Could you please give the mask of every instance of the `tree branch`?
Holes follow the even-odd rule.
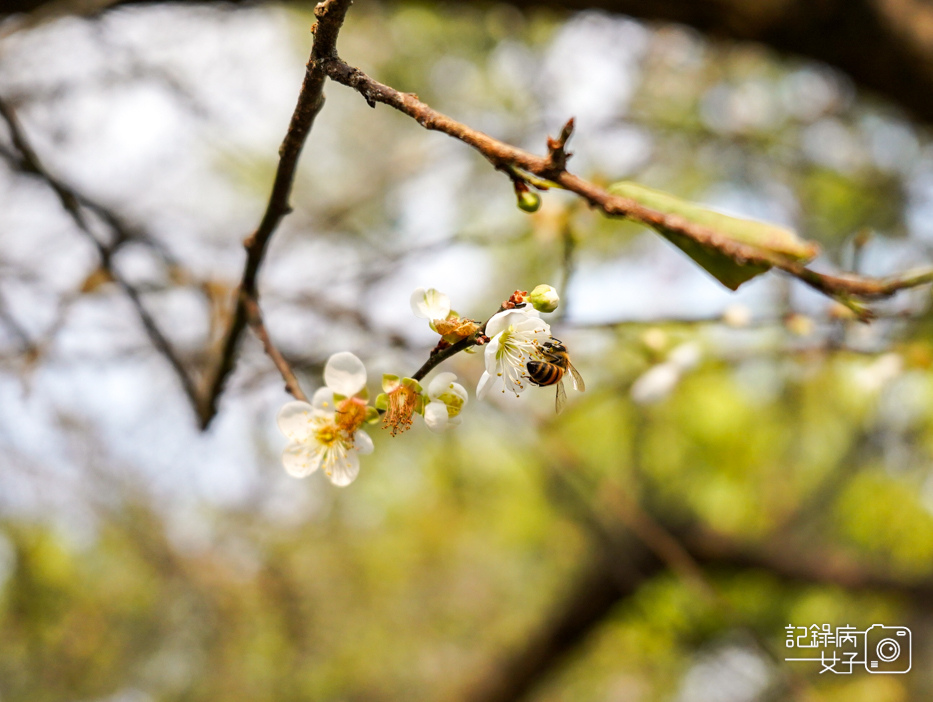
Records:
[[[479,674],[477,680],[461,698],[473,702],[516,702],[525,698],[557,669],[611,614],[616,605],[633,595],[645,584],[670,568],[645,544],[621,533],[612,539],[600,539],[603,549],[585,567],[565,596],[511,652],[497,655],[493,664]],[[771,542],[746,546],[720,534],[692,525],[681,529],[665,528],[676,536],[692,560],[708,570],[760,570],[788,583],[840,587],[850,592],[874,592],[905,598],[918,608],[929,608],[933,598],[933,580],[900,581],[886,572],[878,572],[862,567],[842,554],[812,543],[802,546]]]
[[[206,429],[217,412],[219,399],[225,384],[235,365],[238,345],[248,320],[247,302],[251,299],[258,302],[257,278],[269,242],[281,221],[291,210],[289,200],[301,151],[313,125],[314,120],[324,104],[323,90],[325,79],[324,65],[336,55],[336,39],[352,0],[325,0],[315,7],[317,22],[313,28],[314,40],[304,79],[287,132],[279,151],[280,158],[272,189],[263,218],[255,232],[245,240],[246,259],[242,276],[235,300],[235,307],[225,335],[219,359],[209,385],[200,413],[201,428]]]
[[[471,702],[516,702],[525,698],[563,663],[609,615],[616,604],[636,593],[643,584],[664,571],[664,564],[640,543],[629,540],[611,555],[601,550],[585,565],[563,597],[551,611],[547,613],[537,627],[526,635],[512,652],[497,656],[482,672],[471,676],[474,681],[459,698]]]
[[[97,251],[101,267],[130,300],[151,342],[162,356],[167,360],[178,377],[192,407],[197,411],[199,403],[196,385],[167,339],[143,304],[139,291],[126,280],[112,265],[112,256],[120,244],[135,237],[131,231],[125,228],[119,217],[80,194],[51,174],[43,165],[28,140],[12,108],[0,97],[0,116],[7,124],[13,145],[18,153],[18,158],[4,149],[0,149],[0,153],[14,168],[37,177],[44,181],[57,195],[64,209]],[[107,222],[117,238],[111,247],[101,242],[93,232],[83,207],[93,210]]]
[[[400,92],[371,78],[338,58],[326,61],[325,70],[332,79],[359,92],[369,104],[383,103],[413,118],[426,129],[440,131],[476,149],[496,168],[510,173],[518,168],[534,176],[548,180],[577,195],[607,215],[627,218],[649,226],[677,232],[706,248],[717,250],[741,264],[770,266],[780,269],[822,293],[848,304],[849,297],[872,299],[888,297],[900,290],[933,282],[933,268],[926,268],[887,278],[880,279],[850,274],[835,276],[817,272],[785,256],[737,241],[708,227],[699,225],[680,216],[657,211],[632,200],[614,194],[565,170],[563,165],[566,160],[564,146],[572,128],[572,122],[567,122],[558,139],[549,141],[549,155],[539,157],[495,139],[433,109],[412,94]],[[864,318],[870,317],[870,311],[853,304],[854,309]]]
[[[302,390],[298,381],[290,365],[283,355],[272,342],[263,321],[257,300],[253,297],[246,297],[245,304],[248,322],[254,333],[261,342],[266,352],[270,357],[285,381],[285,390],[298,400],[308,402],[308,398]]]

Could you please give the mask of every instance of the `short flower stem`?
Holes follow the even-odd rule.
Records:
[[[473,334],[463,339],[431,356],[410,378],[420,381],[432,370],[441,363],[456,354],[476,344],[476,339],[483,334],[490,319],[497,314],[505,310],[506,306],[500,306],[496,313],[486,320],[478,330]]]
[[[431,356],[411,377],[413,380],[421,381],[428,373],[445,360],[459,352],[475,345],[478,332],[463,339]]]

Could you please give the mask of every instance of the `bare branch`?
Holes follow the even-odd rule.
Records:
[[[272,342],[263,321],[258,303],[253,297],[249,297],[245,300],[248,322],[254,333],[261,342],[266,352],[270,357],[285,381],[285,388],[292,396],[301,401],[308,402],[308,398],[302,390],[298,381],[289,363],[282,354]]]
[[[301,90],[285,137],[279,151],[280,160],[266,210],[257,229],[244,243],[247,256],[230,323],[226,332],[220,356],[208,388],[200,413],[200,425],[205,430],[217,412],[219,399],[227,379],[235,366],[235,358],[240,339],[248,321],[247,300],[258,300],[257,278],[269,241],[284,217],[291,212],[289,200],[301,151],[313,125],[314,120],[324,104],[323,88],[326,76],[324,66],[336,56],[336,39],[352,0],[325,0],[315,7],[315,15],[318,21],[312,29],[315,35]]]
[[[143,326],[153,345],[172,367],[179,379],[192,407],[197,411],[199,399],[195,384],[168,340],[142,302],[139,291],[111,266],[111,260],[117,245],[108,247],[94,234],[84,210],[84,204],[90,201],[50,173],[43,165],[26,137],[12,108],[0,97],[0,115],[7,124],[13,144],[18,153],[18,159],[5,150],[0,150],[0,155],[7,159],[14,168],[40,178],[55,192],[65,210],[97,251],[101,266],[132,303]],[[85,206],[102,216],[114,230],[118,243],[134,238],[132,233],[124,228],[119,217],[94,202]]]

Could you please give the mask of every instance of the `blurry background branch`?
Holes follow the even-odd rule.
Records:
[[[599,9],[652,21],[677,22],[691,26],[712,37],[761,43],[783,53],[794,54],[825,62],[847,73],[860,85],[892,100],[924,121],[933,122],[933,42],[929,37],[933,8],[920,0],[821,0],[817,2],[801,2],[797,0],[771,0],[766,4],[741,0],[550,0],[546,4],[529,0],[512,0],[511,4],[524,9],[539,8],[543,5],[566,11]],[[70,13],[88,15],[113,6],[138,3],[153,4],[153,0],[12,0],[0,2],[0,13],[12,16],[8,32]],[[259,4],[259,0],[218,0],[218,4],[252,6]]]
[[[510,651],[496,653],[496,663],[478,677],[461,699],[479,702],[515,702],[529,698],[534,690],[548,683],[574,653],[610,618],[617,607],[671,567],[651,546],[623,527],[606,530],[606,523],[588,524],[594,532],[593,552],[562,596],[529,633]],[[693,524],[668,527],[693,561],[710,575],[752,570],[771,576],[789,584],[838,587],[850,592],[880,593],[906,599],[916,608],[928,609],[933,601],[933,579],[905,581],[883,571],[866,568],[847,556],[818,543],[790,544],[777,539],[759,543],[744,543]],[[783,699],[798,699],[795,688],[799,681],[787,679]],[[615,518],[620,522],[630,521],[631,515],[618,514]],[[771,631],[757,632],[752,635],[773,636]],[[739,617],[732,624],[744,625]]]
[[[199,395],[195,382],[160,328],[143,303],[140,293],[112,264],[113,255],[121,244],[140,237],[123,224],[120,218],[103,206],[76,192],[45,169],[26,137],[12,109],[4,100],[0,99],[0,115],[6,123],[16,154],[0,148],[0,154],[12,168],[41,179],[54,191],[64,209],[97,252],[101,269],[123,292],[130,300],[143,326],[153,345],[168,362],[176,374],[191,405],[196,411],[199,405]],[[111,244],[104,243],[94,231],[85,209],[89,210],[100,216],[112,230],[113,239]]]

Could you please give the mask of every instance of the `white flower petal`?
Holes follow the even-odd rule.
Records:
[[[350,352],[339,352],[330,357],[324,369],[324,379],[326,386],[336,393],[349,397],[354,395],[364,387],[366,382],[366,371],[362,361]]]
[[[318,389],[312,397],[311,404],[315,410],[320,411],[333,413],[336,408],[336,404],[334,400],[334,391],[326,386]]]
[[[452,394],[456,396],[462,400],[465,405],[468,401],[468,394],[466,390],[463,385],[454,382],[450,384],[447,392]]]
[[[435,432],[440,433],[446,430],[448,425],[449,416],[446,404],[438,401],[432,401],[425,407],[424,416],[425,423],[429,429]]]
[[[535,315],[534,316],[525,314],[518,322],[513,325],[517,331],[521,332],[523,337],[533,338],[540,343],[548,341],[551,337],[549,324]]]
[[[359,473],[360,467],[357,451],[351,450],[344,455],[336,456],[325,465],[325,469],[331,482],[335,485],[341,487],[345,487],[354,481],[357,477]]]
[[[303,478],[317,470],[321,465],[322,453],[317,444],[292,442],[283,449],[282,458],[283,466],[287,473],[297,478]]]
[[[549,331],[549,326],[541,318],[539,312],[529,305],[524,307],[507,310],[498,313],[489,320],[484,333],[491,337],[496,335],[510,326],[523,330],[540,326]]]
[[[410,306],[413,314],[419,318],[428,318],[425,309],[426,308],[425,295],[426,289],[418,287],[414,290],[410,298]]]
[[[374,450],[374,445],[370,436],[362,431],[357,430],[354,434],[354,449],[357,453],[365,455],[372,453]]]
[[[502,332],[508,325],[507,321],[512,312],[511,310],[505,310],[494,315],[487,321],[484,334],[492,339]]]
[[[432,320],[439,319],[446,319],[450,311],[450,304],[449,297],[433,288],[425,290],[424,288],[417,288],[412,294],[410,301],[411,307],[413,312],[416,317]]]
[[[294,401],[285,404],[279,412],[276,419],[278,427],[283,434],[292,441],[299,442],[307,440],[313,434],[312,418],[315,412],[314,407],[306,402]]]
[[[497,376],[488,372],[484,372],[479,381],[477,386],[476,393],[477,399],[482,400],[492,387]]]
[[[498,373],[497,364],[497,357],[499,353],[501,335],[497,335],[491,339],[485,347],[484,358],[485,372],[491,375],[495,375]]]
[[[443,393],[450,390],[451,385],[453,385],[457,377],[455,373],[449,372],[442,372],[435,377],[428,386],[428,397],[435,398]]]

